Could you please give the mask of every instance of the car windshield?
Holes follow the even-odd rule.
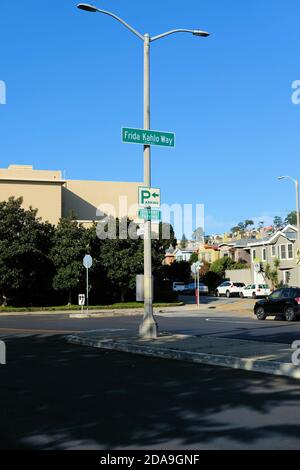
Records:
[[[269,289],[269,286],[266,284],[262,284],[258,286],[259,288],[264,289]]]

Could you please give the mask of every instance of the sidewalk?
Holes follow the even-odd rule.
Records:
[[[284,376],[300,379],[300,367],[293,365],[291,361],[293,352],[290,345],[286,344],[268,343],[222,338],[200,337],[181,335],[171,335],[167,333],[161,333],[157,339],[151,340],[145,340],[131,334],[126,330],[118,330],[107,333],[96,331],[67,336],[66,340],[70,343],[98,348],[167,359],[211,365]]]

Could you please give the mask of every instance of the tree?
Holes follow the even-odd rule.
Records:
[[[258,230],[262,230],[265,224],[264,221],[260,221],[258,225]]]
[[[280,260],[276,258],[274,261],[273,266],[273,267],[268,263],[266,264],[265,269],[265,275],[267,279],[271,281],[273,289],[274,288],[278,288],[279,284],[279,274],[278,270],[280,266]]]
[[[53,286],[56,291],[60,291],[68,295],[68,304],[72,304],[72,293],[80,287],[80,284],[84,286],[84,274],[83,259],[89,246],[86,229],[71,216],[60,220],[53,237],[53,245],[50,254],[51,259],[55,267],[56,271],[53,280]]]
[[[297,212],[295,211],[293,211],[289,213],[285,219],[285,223],[286,225],[288,224],[296,226],[297,224]]]
[[[166,278],[171,281],[176,282],[182,282],[186,284],[190,282],[191,276],[191,267],[189,262],[185,261],[182,261],[178,262],[176,261],[170,265],[164,266],[162,267],[165,278]]]
[[[217,273],[212,271],[208,271],[201,279],[201,280],[204,284],[208,286],[210,292],[214,292],[215,290],[220,284],[222,282],[223,276]]]
[[[15,302],[22,302],[24,305],[36,302],[42,298],[51,285],[51,277],[53,273],[53,267],[50,262],[48,256],[51,245],[51,240],[53,235],[54,227],[48,223],[42,223],[37,216],[37,210],[32,209],[26,210],[22,208],[22,198],[9,198],[8,201],[0,203],[0,294],[2,298],[2,303],[5,305],[11,296]]]
[[[217,260],[213,263],[212,264],[210,268],[210,271],[214,272],[221,276],[222,278],[225,276],[225,272],[228,270],[245,269],[249,267],[245,261],[242,261],[236,262],[229,257],[224,257]]]
[[[199,254],[195,252],[194,254],[193,252],[190,258],[189,262],[191,265],[199,261],[198,255]]]
[[[116,238],[112,239],[108,238],[102,245],[100,253],[100,261],[104,269],[106,275],[115,292],[115,299],[118,300],[125,301],[126,297],[134,290],[136,281],[136,274],[143,274],[143,260],[144,258],[143,243],[140,238],[134,239],[130,238],[128,234],[127,239],[120,239],[120,227],[127,223],[127,229],[132,222],[128,219],[121,219],[123,220],[116,219]]]
[[[187,247],[187,243],[188,241],[184,233],[182,236],[182,237],[180,245],[182,249],[185,249]]]
[[[250,221],[248,218],[246,221],[245,219],[244,225],[246,230],[250,228],[252,226],[254,226],[254,221],[250,219]]]
[[[226,276],[225,275],[226,270],[227,270],[235,266],[235,262],[229,257],[225,257],[221,258],[212,263],[210,270],[210,271],[215,273],[222,277]]]
[[[203,227],[199,227],[193,232],[192,237],[192,239],[200,243],[204,243],[204,231]]]
[[[253,220],[247,219],[243,222],[240,222],[238,225],[231,228],[231,232],[234,233],[238,233],[242,235],[244,235],[247,230],[252,226],[254,226],[254,224]]]
[[[274,218],[273,224],[275,229],[277,230],[281,230],[283,228],[284,224],[282,217],[276,216]]]

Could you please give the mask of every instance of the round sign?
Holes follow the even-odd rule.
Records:
[[[254,266],[254,271],[258,273],[261,272],[261,264],[260,262],[256,262]]]
[[[198,261],[198,262],[193,263],[191,269],[191,271],[194,273],[192,274],[197,274],[198,271],[204,264]]]
[[[93,261],[92,257],[90,255],[86,255],[83,260],[83,264],[86,269],[90,269],[92,267]]]

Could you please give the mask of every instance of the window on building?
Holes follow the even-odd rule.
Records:
[[[266,261],[267,259],[267,250],[268,249],[264,248],[262,250],[262,261]]]
[[[287,254],[286,245],[281,245],[280,248],[280,258],[283,260],[287,259]]]
[[[256,250],[252,250],[252,260],[255,261],[256,257]]]
[[[271,256],[274,257],[276,256],[276,246],[274,245],[272,245],[271,250]]]
[[[293,248],[293,244],[288,244],[288,259],[293,259],[294,257]]]

